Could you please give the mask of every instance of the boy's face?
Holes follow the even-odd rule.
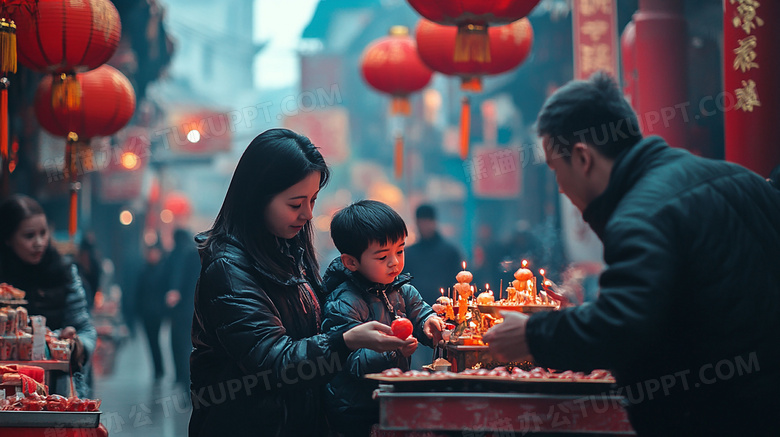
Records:
[[[367,248],[361,255],[359,260],[350,255],[342,254],[342,261],[347,268],[352,271],[358,271],[370,281],[383,284],[391,284],[399,274],[403,271],[404,265],[404,260],[405,238],[386,244],[382,244],[375,242],[371,242]]]

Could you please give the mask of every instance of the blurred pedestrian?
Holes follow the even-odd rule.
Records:
[[[415,211],[416,225],[419,239],[406,249],[406,271],[412,275],[416,287],[425,301],[430,305],[434,304],[437,298],[441,296],[440,289],[445,288],[455,282],[455,276],[462,268],[461,264],[464,259],[459,249],[452,243],[446,240],[439,231],[436,210],[431,204],[421,204]]]
[[[62,339],[70,340],[71,347],[71,367],[77,396],[89,397],[91,393],[84,376],[88,371],[90,359],[95,347],[97,335],[88,311],[85,291],[76,266],[60,255],[51,243],[51,235],[46,216],[41,206],[32,198],[22,195],[14,195],[0,203],[0,280],[24,291],[27,304],[23,305],[30,315],[40,315],[46,317],[46,325]],[[57,372],[50,384],[50,392],[66,396],[71,395],[68,373]]]
[[[100,284],[102,273],[102,266],[95,247],[94,234],[90,233],[85,233],[80,243],[76,256],[76,265],[85,283],[85,289],[87,298],[88,308],[93,308],[95,294],[100,290]]]
[[[158,237],[155,243],[146,246],[144,252],[144,264],[139,275],[135,296],[136,313],[139,317],[146,335],[153,366],[153,379],[158,382],[164,375],[164,368],[160,340],[160,328],[166,313],[165,295],[168,290],[168,275],[166,267],[165,251]]]
[[[175,370],[175,383],[189,389],[189,360],[192,349],[192,345],[190,337],[194,310],[194,294],[200,271],[200,258],[192,234],[187,230],[181,228],[174,230],[174,247],[169,256],[166,270],[170,274],[169,283],[169,290],[166,295],[166,304],[170,308],[171,328],[171,343],[173,359]]]

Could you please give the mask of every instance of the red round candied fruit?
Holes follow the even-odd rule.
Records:
[[[393,335],[398,338],[404,340],[408,338],[412,334],[413,330],[413,326],[410,320],[405,318],[400,317],[395,319],[392,323],[391,327]]]

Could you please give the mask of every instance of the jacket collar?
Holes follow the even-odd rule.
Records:
[[[610,176],[608,185],[604,192],[590,203],[583,212],[583,218],[602,241],[607,223],[622,199],[648,171],[664,163],[667,159],[660,159],[662,154],[669,151],[670,147],[663,139],[657,136],[653,136],[643,139],[631,148],[622,152],[615,160]]]

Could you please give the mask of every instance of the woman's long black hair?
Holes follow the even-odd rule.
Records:
[[[50,239],[41,261],[36,265],[27,264],[18,257],[8,243],[12,236],[18,229],[22,221],[33,216],[45,214],[39,203],[28,196],[17,194],[11,196],[0,203],[0,282],[7,282],[16,287],[25,291],[32,291],[39,288],[50,288],[64,285],[72,280],[69,266],[63,259],[53,246]]]
[[[227,236],[232,236],[242,243],[251,257],[268,271],[281,278],[287,278],[297,273],[291,260],[280,251],[276,237],[268,231],[265,221],[265,210],[274,196],[299,182],[313,172],[319,172],[321,176],[319,185],[322,189],[328,182],[330,172],[321,154],[307,137],[286,129],[270,129],[257,136],[248,146],[238,163],[221,208],[211,229],[201,234],[207,238],[198,245],[200,249],[212,250]],[[303,247],[305,269],[312,279],[321,282],[313,244],[312,222],[308,222],[290,243]]]

